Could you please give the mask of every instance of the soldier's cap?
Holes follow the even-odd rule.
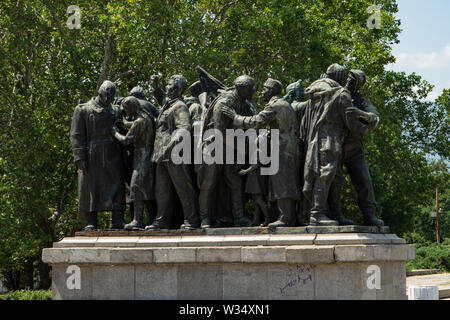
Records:
[[[132,88],[130,92],[130,96],[133,96],[140,99],[144,99],[146,94],[145,95],[145,90],[140,86],[136,86]]]
[[[105,80],[101,85],[98,91],[99,95],[101,93],[106,93],[110,92],[114,95],[116,92],[116,87],[114,83],[108,80]]]
[[[345,75],[345,68],[342,66],[336,63],[334,63],[328,67],[327,72],[326,70],[327,77],[338,82],[342,87],[345,83],[346,78]]]
[[[189,88],[189,92],[190,92],[192,96],[197,97],[203,92],[202,86],[200,81],[195,81]]]
[[[268,78],[264,84],[264,85],[268,86],[272,88],[274,92],[272,93],[276,94],[280,94],[282,91],[283,87],[282,83],[278,80],[270,78]]]
[[[358,90],[359,89],[366,83],[366,76],[364,72],[361,70],[353,69],[349,71],[349,76],[353,78],[356,82],[355,88]]]
[[[302,83],[302,80],[299,80],[295,82],[290,84],[286,87],[286,93],[288,93],[295,90],[300,90],[302,93],[304,90]]]
[[[251,87],[255,85],[255,80],[251,77],[247,75],[242,75],[238,77],[237,77],[234,82],[235,87],[243,87],[247,86]]]

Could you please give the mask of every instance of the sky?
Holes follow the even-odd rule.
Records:
[[[433,100],[441,94],[443,89],[450,89],[450,0],[397,0],[398,6],[398,12],[396,16],[401,22],[401,27],[402,31],[399,36],[400,43],[393,46],[392,54],[397,58],[396,64],[386,66],[388,70],[403,71],[409,74],[414,72],[426,80],[435,87],[426,100]]]

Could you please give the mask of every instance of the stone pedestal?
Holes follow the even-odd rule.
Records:
[[[328,227],[280,228],[274,231],[264,228],[241,228],[186,231],[175,230],[158,232],[104,231],[81,232],[74,237],[66,238],[43,251],[43,261],[52,265],[52,287],[54,299],[138,299],[249,300],[364,299],[406,299],[406,261],[414,258],[414,247],[395,235],[387,233],[389,228],[351,227]]]

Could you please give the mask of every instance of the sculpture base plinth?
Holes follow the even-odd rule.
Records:
[[[43,261],[52,265],[52,290],[54,299],[162,299],[223,300],[350,299],[406,299],[406,261],[414,258],[414,247],[395,235],[387,233],[328,233],[322,228],[322,233],[300,232],[300,228],[285,229],[270,233],[266,228],[233,228],[233,234],[226,234],[223,228],[212,231],[172,232],[142,233],[117,231],[109,231],[108,236],[100,236],[101,231],[92,231],[54,243],[53,248],[43,249]],[[197,234],[200,232],[212,232],[216,234]]]

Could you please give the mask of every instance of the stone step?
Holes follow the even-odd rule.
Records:
[[[159,236],[155,234],[142,236],[99,236],[89,237],[85,236],[69,237],[53,244],[54,247],[144,247],[183,247],[212,246],[233,246],[237,245],[250,246],[302,245],[312,244],[319,245],[356,245],[379,244],[405,244],[405,240],[400,238],[394,234],[351,233],[339,233],[335,234],[269,234],[247,235],[198,235],[186,234],[166,236],[168,235]]]
[[[365,226],[359,226],[353,225],[351,226],[328,226],[286,227],[281,227],[272,229],[267,227],[232,228],[216,228],[189,230],[173,229],[168,229],[149,231],[139,230],[141,231],[121,230],[103,230],[81,231],[75,233],[75,236],[97,237],[108,236],[120,237],[127,236],[164,236],[187,235],[247,235],[270,234],[323,234],[346,233],[363,233],[386,234],[390,234],[390,228],[387,226],[383,227]]]
[[[439,286],[439,299],[446,299],[450,298],[450,285],[447,285],[443,286]]]

